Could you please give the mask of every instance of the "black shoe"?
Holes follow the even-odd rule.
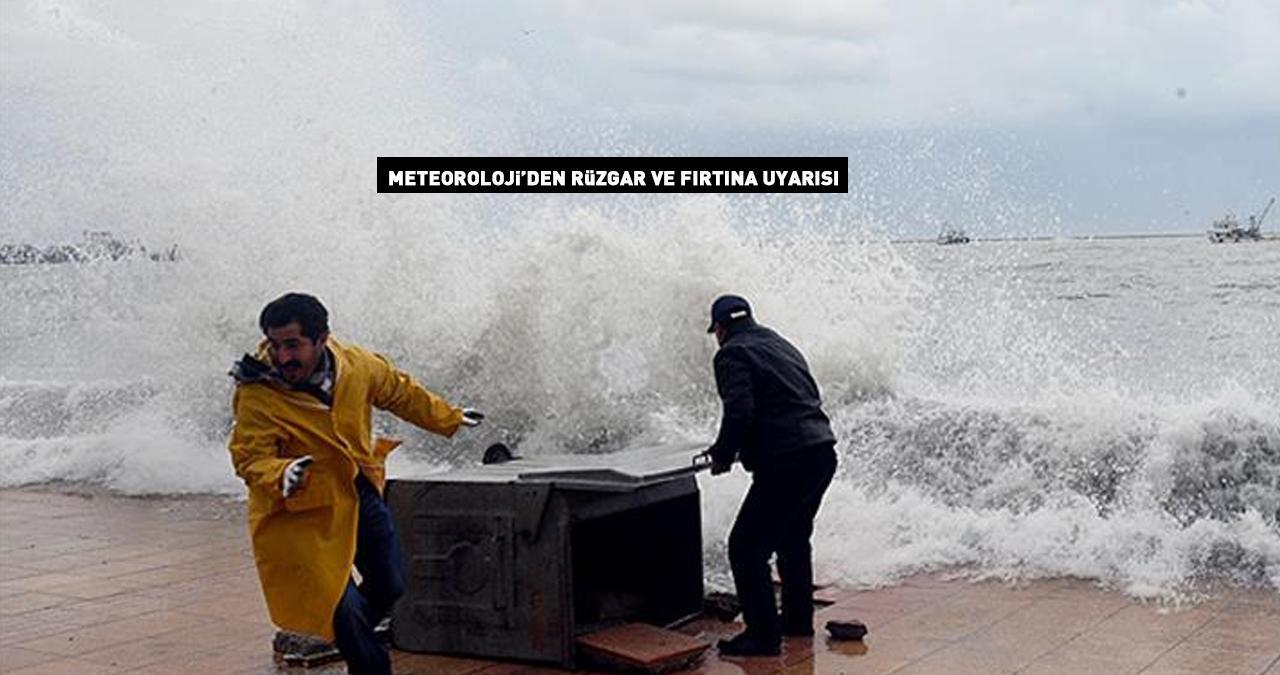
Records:
[[[273,640],[273,648],[277,659],[290,666],[301,666],[309,668],[341,660],[341,656],[336,647],[332,643],[328,643],[317,637],[284,631],[277,631]]]
[[[767,640],[751,636],[744,632],[730,639],[718,641],[718,647],[719,653],[724,656],[737,657],[768,656],[776,656],[780,654],[780,640]]]

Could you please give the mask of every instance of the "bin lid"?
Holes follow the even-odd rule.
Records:
[[[424,477],[426,481],[445,482],[517,483],[549,483],[560,489],[599,491],[627,491],[693,474],[709,465],[696,458],[709,444],[686,442],[633,448],[606,454],[558,454],[516,459],[503,463],[486,465]]]

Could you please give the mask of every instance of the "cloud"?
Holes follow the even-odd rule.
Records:
[[[744,125],[788,126],[822,124],[854,128],[869,126],[959,126],[1270,115],[1280,112],[1280,5],[1266,0],[1226,3],[1203,0],[1148,2],[1079,1],[962,3],[946,0],[891,3],[878,1],[774,3],[770,2],[648,3],[563,0],[545,20],[559,25],[584,66],[577,76],[586,96],[676,121],[706,121],[731,110]]]
[[[872,32],[890,19],[889,3],[877,1],[809,1],[781,7],[778,3],[758,0],[710,0],[694,3],[677,0],[656,0],[646,3],[633,3],[614,0],[563,0],[553,6],[561,15],[572,17],[577,24],[590,26],[597,31],[623,36],[659,27],[676,25],[699,26],[728,31],[765,31],[778,35],[843,39]]]
[[[817,35],[778,34],[760,29],[726,29],[693,23],[660,27],[650,32],[628,37],[589,36],[583,39],[582,46],[592,57],[602,57],[616,63],[625,63],[636,72],[696,79],[701,83],[770,82],[786,81],[800,83],[861,79],[870,75],[877,56],[871,45]]]

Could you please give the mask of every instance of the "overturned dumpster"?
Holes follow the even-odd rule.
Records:
[[[407,591],[393,615],[393,642],[398,649],[574,665],[577,637],[628,622],[670,625],[700,612],[703,597],[700,504],[693,456],[706,446],[682,444],[632,450],[608,455],[567,455],[520,459],[412,480],[392,480],[387,487],[387,500],[397,522],[410,572]]]

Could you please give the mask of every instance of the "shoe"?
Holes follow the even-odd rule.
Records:
[[[273,648],[276,659],[290,666],[301,666],[309,668],[341,660],[341,656],[336,647],[332,643],[328,643],[317,637],[284,631],[277,631],[273,640]]]
[[[845,621],[831,620],[826,623],[826,628],[833,639],[840,640],[862,640],[869,630],[863,622],[855,619]]]
[[[768,656],[776,656],[780,654],[780,640],[766,640],[754,637],[744,632],[730,639],[718,641],[718,647],[719,653],[724,656],[737,657]]]

